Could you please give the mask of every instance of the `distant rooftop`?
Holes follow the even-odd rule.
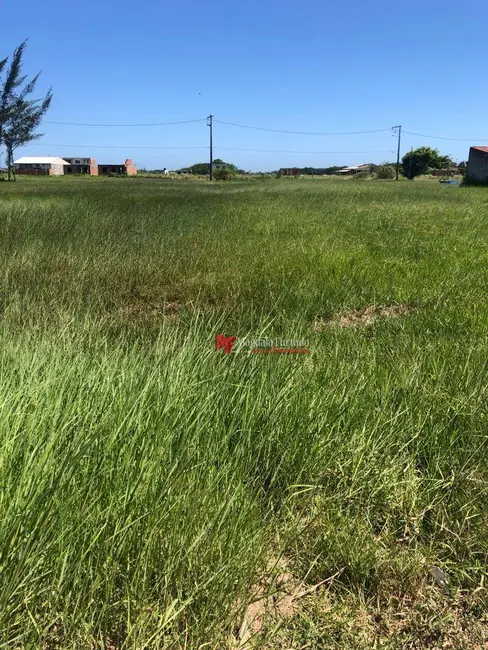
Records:
[[[27,157],[22,157],[14,161],[14,164],[55,164],[70,165],[66,161],[59,157],[31,157],[25,156]]]
[[[370,168],[370,164],[364,164],[356,166],[348,167],[341,169],[336,172],[337,174],[350,172],[351,171],[355,171],[364,169],[365,170]]]

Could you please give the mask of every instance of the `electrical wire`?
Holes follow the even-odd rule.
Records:
[[[114,149],[123,149],[127,150],[134,149],[203,149],[209,150],[209,146],[167,146],[119,145],[87,145],[71,144],[49,143],[30,143],[30,146],[57,147],[69,148]],[[261,153],[276,153],[299,154],[362,154],[385,153],[396,153],[391,150],[350,151],[308,151],[286,150],[261,149],[226,147],[218,147],[217,149],[221,151],[243,151]]]
[[[305,154],[361,154],[384,153],[395,153],[394,151],[390,150],[355,151],[303,151],[289,150],[257,149],[243,148],[221,147],[213,147],[221,151],[244,151],[253,152],[276,153]]]
[[[291,134],[304,135],[326,135],[330,136],[339,135],[356,135],[391,131],[391,128],[362,131],[338,132],[309,132],[285,130],[266,128],[240,124],[214,119],[214,122],[233,126],[243,128],[270,132]]]
[[[74,126],[93,127],[145,127],[160,126],[173,125],[194,123],[206,121],[206,117],[201,119],[189,120],[170,122],[151,123],[129,124],[105,124],[85,123],[81,123],[65,122],[44,120],[44,123],[50,124]]]
[[[68,144],[46,143],[29,143],[28,146],[58,147],[75,148],[88,148],[93,149],[97,148],[116,149],[209,149],[209,146],[143,146],[139,145],[135,146],[131,145],[90,145]]]
[[[487,141],[488,138],[479,138],[481,139],[473,138],[468,139],[464,138],[455,138],[445,137],[439,136],[429,135],[403,130],[401,134],[406,134],[433,139],[446,140],[464,142],[483,141]]]
[[[360,131],[334,132],[309,132],[277,129],[247,125],[216,119],[214,117],[214,123],[217,123],[242,128],[277,133],[301,135],[334,136],[369,134],[392,131],[392,127],[388,128]],[[199,119],[165,122],[149,123],[119,124],[82,123],[45,120],[43,121],[47,124],[88,127],[100,127],[105,128],[112,127],[117,128],[166,126],[205,122],[207,118],[201,118]],[[434,139],[463,142],[484,141],[488,140],[488,138],[456,138],[432,135],[408,131],[404,129],[402,132],[405,134]],[[354,152],[315,152],[318,153],[356,153]],[[268,151],[266,150],[248,150],[251,151]],[[316,153],[314,152],[302,152],[305,153]],[[282,151],[276,151],[278,154]],[[282,153],[288,153],[286,150]]]

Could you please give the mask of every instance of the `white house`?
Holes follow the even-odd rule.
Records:
[[[22,157],[14,161],[16,175],[63,175],[65,167],[69,167],[69,163],[63,159],[58,157]]]

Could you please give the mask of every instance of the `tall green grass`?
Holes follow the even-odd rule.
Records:
[[[419,599],[433,564],[443,567],[453,587],[476,592],[483,603],[487,547],[487,342],[486,199],[483,189],[443,188],[436,184],[264,182],[221,185],[173,183],[147,179],[44,179],[0,186],[1,298],[0,351],[0,641],[4,647],[115,648],[172,648],[227,647],[256,584],[281,555],[296,578],[313,584],[338,574],[335,588],[387,603],[393,596]],[[307,338],[311,355],[253,355],[215,351],[216,333],[253,337]],[[337,316],[373,305],[408,304],[408,313],[365,326],[337,327]],[[335,641],[324,636],[316,648]]]

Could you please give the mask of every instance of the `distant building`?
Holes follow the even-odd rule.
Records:
[[[364,164],[362,165],[354,166],[350,167],[346,167],[335,172],[336,174],[341,175],[354,175],[358,173],[363,172],[370,173],[371,168],[371,164]]]
[[[295,168],[282,168],[278,171],[277,176],[278,178],[282,176],[291,176],[296,177],[300,176],[300,171],[298,168],[294,167]]]
[[[98,173],[104,175],[113,173],[114,174],[125,174],[129,176],[137,175],[137,168],[130,159],[127,159],[124,164],[98,164]]]
[[[433,169],[431,172],[432,175],[436,177],[441,176],[451,176],[458,175],[461,173],[459,168],[456,166],[451,166],[453,167],[438,169]]]
[[[58,157],[22,157],[15,161],[14,162],[15,172],[19,175],[47,175],[52,176],[59,175],[63,175],[65,167],[70,165],[69,163],[63,159]]]
[[[488,182],[488,147],[480,146],[471,146],[469,153],[469,157],[466,176],[468,177],[481,182]]]
[[[70,165],[64,169],[64,174],[86,174],[94,176],[98,176],[98,167],[96,163],[95,159],[91,158],[71,157],[64,157],[63,159]]]

